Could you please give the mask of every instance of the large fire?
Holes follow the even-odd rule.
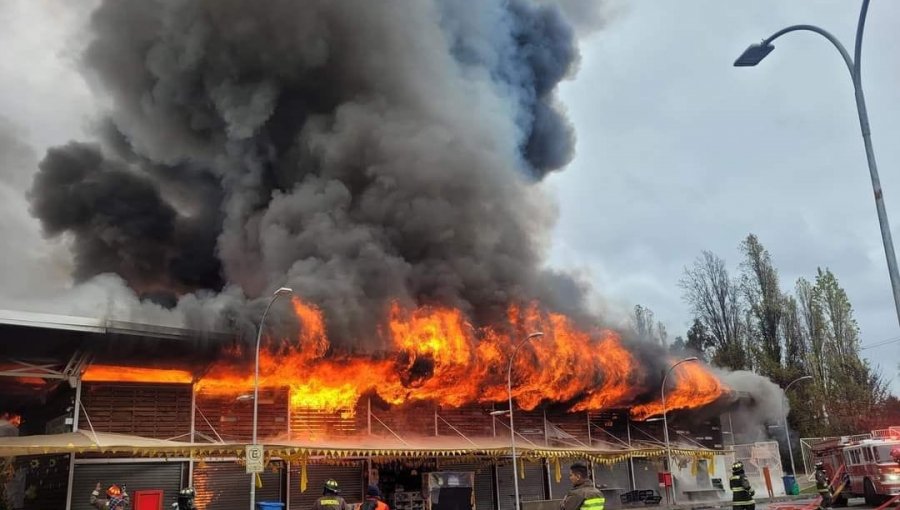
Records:
[[[650,376],[626,348],[617,334],[611,330],[581,331],[564,315],[542,312],[538,306],[510,307],[504,324],[475,329],[459,309],[431,307],[406,310],[395,304],[391,309],[386,332],[392,352],[381,358],[331,353],[322,311],[295,298],[292,306],[301,326],[298,338],[272,343],[260,353],[260,386],[265,387],[289,387],[292,407],[331,411],[351,411],[364,394],[373,394],[393,405],[426,400],[453,407],[475,402],[503,402],[507,399],[506,377],[507,361],[516,345],[534,331],[544,332],[543,336],[528,342],[514,360],[512,393],[517,405],[529,411],[544,401],[570,404],[572,412],[632,406],[632,417],[642,419],[662,412],[661,401],[635,402],[637,396],[658,393],[658,388],[648,387]],[[699,407],[715,401],[726,389],[704,365],[693,363],[679,366],[673,373],[666,401],[668,410]],[[209,393],[239,394],[253,387],[253,375],[243,366],[223,361],[213,366],[198,383],[198,390]]]

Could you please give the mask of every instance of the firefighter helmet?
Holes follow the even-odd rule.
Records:
[[[737,461],[732,464],[732,471],[736,473],[744,470],[744,466],[742,462],[741,461]]]
[[[817,461],[815,464],[815,470],[820,471],[824,471],[824,463],[821,461]]]
[[[106,491],[107,495],[111,498],[118,498],[122,495],[122,491],[120,487],[118,485],[114,484],[113,483]]]
[[[339,485],[337,481],[333,479],[329,479],[325,481],[324,487],[325,491],[335,493],[335,494],[339,492]]]

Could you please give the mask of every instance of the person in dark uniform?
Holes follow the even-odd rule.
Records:
[[[560,510],[604,510],[605,502],[605,498],[602,492],[596,488],[589,474],[588,466],[580,462],[573,464],[570,468],[569,478],[573,485],[572,489],[568,493],[560,506]]]
[[[820,461],[815,463],[815,477],[817,493],[821,496],[822,500],[819,507],[821,509],[831,508],[832,504],[832,494],[829,479],[825,471],[824,463]]]
[[[102,486],[99,481],[91,495],[90,500],[90,504],[99,510],[126,510],[130,503],[130,499],[126,491],[124,486],[112,485],[106,490],[106,498],[100,498]]]
[[[755,492],[752,488],[745,473],[743,463],[739,461],[733,463],[732,468],[732,474],[729,485],[733,495],[733,510],[755,510],[755,502],[754,498]]]
[[[324,483],[323,494],[320,498],[318,498],[313,506],[313,510],[349,510],[349,506],[345,500],[339,494],[339,490],[338,481],[331,479],[329,479]]]

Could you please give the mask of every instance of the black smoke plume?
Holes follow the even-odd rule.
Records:
[[[568,313],[582,313],[584,286],[567,276],[541,270],[555,210],[533,183],[564,167],[573,157],[574,134],[554,96],[559,82],[574,72],[578,58],[574,32],[554,4],[523,0],[476,2],[465,0],[394,1],[346,0],[207,0],[189,1],[107,0],[92,14],[90,42],[82,58],[85,73],[111,107],[98,133],[99,145],[75,142],[47,151],[28,197],[47,236],[72,235],[77,280],[114,272],[144,297],[171,303],[185,296],[237,287],[252,300],[284,284],[325,310],[335,340],[369,337],[393,299],[405,305],[440,304],[460,307],[478,321],[502,312],[509,303],[537,299]]]

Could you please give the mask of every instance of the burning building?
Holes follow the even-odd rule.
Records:
[[[240,339],[198,339],[195,333],[106,321],[7,312],[1,319],[0,343],[4,348],[3,406],[25,418],[20,427],[34,447],[17,451],[24,492],[32,490],[35,500],[24,500],[23,509],[49,504],[78,509],[96,481],[121,481],[133,489],[156,488],[171,498],[181,486],[196,486],[202,508],[241,508],[249,496],[241,458],[252,433],[252,360]],[[478,509],[512,509],[508,420],[499,410],[507,409],[504,370],[510,344],[489,331],[481,342],[451,314],[394,311],[396,349],[380,356],[332,353],[310,307],[295,299],[289,308],[310,324],[297,339],[267,338],[261,352],[258,434],[268,449],[269,467],[261,477],[260,499],[286,501],[290,508],[309,508],[325,478],[339,480],[349,501],[360,500],[366,483],[375,482],[396,499],[421,491],[421,474],[439,471],[473,472]],[[545,372],[541,364],[565,360],[565,351],[582,352],[577,333],[551,317],[542,329],[547,338],[523,349],[513,366],[516,436],[525,479],[520,480],[520,496],[526,501],[558,498],[566,489],[565,478],[559,476],[574,459],[590,459],[598,482],[620,491],[654,487],[665,454],[656,417],[662,409],[653,392],[643,391],[639,377],[622,367],[622,383],[574,389],[570,386],[590,373],[573,378]],[[728,399],[724,385],[700,364],[694,371],[674,371],[667,402],[676,458],[687,473],[698,463],[715,463],[723,442],[716,415]],[[44,434],[77,430],[96,443],[85,447],[41,442]],[[609,332],[590,341],[614,356],[619,340]],[[416,342],[404,344],[409,335],[420,335]],[[0,443],[0,454],[13,448]]]
[[[390,493],[407,493],[422,472],[454,467],[474,472],[479,509],[509,510],[511,474],[506,444],[507,369],[523,458],[522,493],[527,499],[556,497],[562,489],[558,474],[572,458],[587,458],[614,488],[654,487],[662,456],[657,418],[664,410],[660,389],[672,361],[664,347],[624,337],[588,305],[592,290],[575,276],[546,268],[546,248],[556,212],[541,180],[573,159],[574,135],[555,90],[578,66],[577,39],[562,4],[551,0],[375,2],[202,0],[191,2],[102,1],[91,15],[78,64],[102,103],[92,138],[49,148],[39,164],[27,199],[45,235],[71,248],[71,276],[58,295],[16,300],[17,307],[67,316],[9,313],[2,322],[3,406],[21,415],[18,464],[51,449],[67,454],[33,469],[17,464],[24,490],[65,496],[67,509],[78,507],[95,482],[129,479],[129,486],[174,489],[191,483],[223,508],[239,507],[247,478],[238,462],[252,435],[252,363],[257,324],[272,290],[287,284],[298,297],[277,303],[265,328],[261,355],[258,429],[272,468],[261,476],[263,498],[286,500],[291,508],[306,508],[322,477],[338,478],[351,500],[361,495],[362,481],[378,479]],[[665,407],[674,416],[680,470],[694,458],[710,462],[722,441],[714,415],[733,394],[717,375],[702,364],[682,364],[669,376]],[[94,446],[30,447],[27,436],[73,430],[92,435]],[[110,432],[142,440],[109,439]],[[542,338],[520,344],[535,331]]]

